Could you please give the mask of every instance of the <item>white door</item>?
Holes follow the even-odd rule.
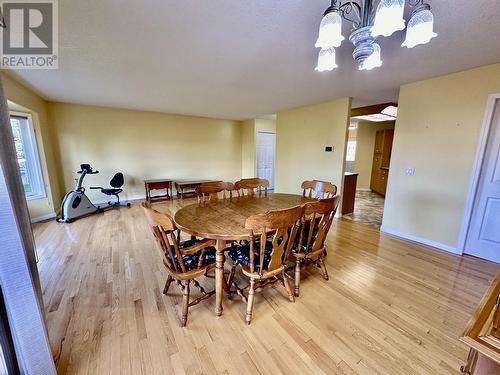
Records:
[[[497,100],[487,140],[483,163],[481,169],[478,186],[473,208],[465,249],[465,253],[500,263],[500,100]]]
[[[270,184],[270,189],[274,189],[275,161],[276,135],[275,133],[259,132],[258,131],[256,141],[256,174],[258,178],[263,178],[268,180]]]

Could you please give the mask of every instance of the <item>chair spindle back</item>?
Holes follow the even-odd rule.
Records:
[[[203,203],[212,200],[219,200],[219,194],[222,193],[222,198],[226,199],[228,195],[231,200],[233,192],[236,190],[234,183],[218,181],[216,182],[211,182],[203,183],[196,187],[195,191],[198,197],[198,202]]]
[[[326,238],[331,226],[334,217],[340,201],[340,195],[337,195],[332,198],[325,199],[314,202],[307,203],[303,205],[304,211],[304,215],[302,219],[302,223],[299,235],[299,247],[301,250],[303,245],[307,252],[315,252],[324,248]],[[310,230],[305,230],[307,226]]]
[[[259,274],[273,271],[282,267],[290,252],[295,240],[303,213],[303,207],[297,206],[292,208],[272,211],[262,214],[258,214],[248,217],[245,223],[245,227],[251,230],[250,239],[250,271],[255,273],[255,252],[259,253]],[[264,271],[264,261],[267,239],[271,231],[272,235],[272,249],[270,262]],[[255,250],[255,241],[260,238],[260,247]],[[253,235],[256,231],[260,235]]]
[[[325,181],[315,180],[310,181],[305,181],[302,183],[303,195],[305,197],[320,199],[325,199],[334,197],[337,193],[337,186],[329,182]],[[314,196],[312,195],[314,191]]]
[[[159,212],[151,207],[151,204],[147,202],[143,202],[142,205],[149,223],[162,252],[164,263],[170,270],[179,273],[184,273],[187,271],[183,261],[182,251],[179,247],[180,239],[180,230],[176,227],[172,218],[167,214]]]
[[[269,181],[265,179],[255,178],[250,178],[248,179],[243,179],[235,183],[235,187],[239,192],[241,189],[243,196],[246,190],[247,195],[255,195],[255,188],[261,197],[263,189],[264,191],[264,195],[267,196],[267,192],[269,185]]]

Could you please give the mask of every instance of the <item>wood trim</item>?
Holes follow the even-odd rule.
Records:
[[[500,294],[500,271],[498,271],[492,283],[483,297],[468,324],[460,340],[487,357],[500,364],[500,353],[499,349],[485,341],[481,339],[481,334],[496,304],[497,299]]]
[[[351,117],[353,117],[369,115],[381,113],[381,111],[389,106],[398,106],[398,104],[393,102],[388,102],[390,103],[386,103],[368,106],[356,108],[351,109]]]

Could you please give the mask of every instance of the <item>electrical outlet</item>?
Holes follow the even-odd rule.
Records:
[[[415,168],[411,167],[405,167],[404,171],[405,173],[405,175],[409,176],[413,176],[415,173]]]

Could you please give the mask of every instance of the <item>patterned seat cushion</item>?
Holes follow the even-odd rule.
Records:
[[[301,252],[303,253],[307,253],[307,247],[304,245],[300,246],[300,250],[299,252],[299,247],[298,243],[294,243],[294,244],[291,250],[293,253],[297,253]]]
[[[250,244],[248,243],[243,245],[239,244],[233,245],[230,251],[229,250],[229,255],[233,261],[237,264],[242,264],[250,268]],[[272,242],[266,241],[263,265],[263,269],[267,269],[271,259],[271,255],[273,248]],[[260,241],[255,241],[254,246],[254,270],[259,272],[260,268]]]
[[[185,255],[183,257],[183,261],[187,272],[188,271],[197,268],[199,260],[201,253],[201,251],[193,254]],[[205,266],[210,264],[215,263],[216,251],[215,247],[207,247],[205,250],[205,259],[203,265]],[[179,248],[184,249],[188,248],[200,242],[201,241],[195,238],[190,240],[181,242],[179,244]],[[178,269],[181,269],[180,265],[178,261],[177,257],[175,257],[175,262]]]
[[[295,240],[295,242],[292,248],[292,252],[294,253],[298,253],[300,248],[300,252],[307,253],[310,249],[307,248],[307,238],[308,238],[311,225],[311,221],[307,221],[304,225],[304,228],[302,242],[301,246],[299,248],[299,243],[300,235],[302,228],[301,226],[299,229],[298,234]],[[311,245],[314,243],[317,233],[313,233],[312,239],[311,241]],[[320,219],[316,219],[316,222],[319,223]]]

